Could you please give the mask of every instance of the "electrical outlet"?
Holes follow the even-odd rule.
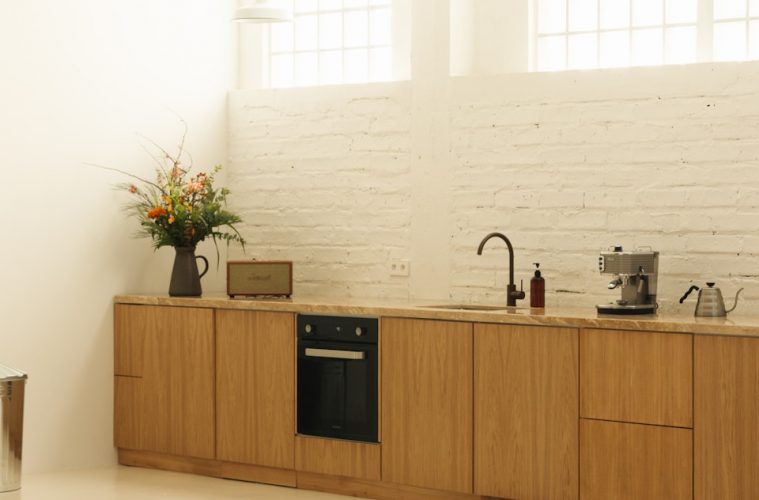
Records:
[[[390,261],[388,265],[389,271],[390,276],[405,277],[409,276],[409,261],[405,260],[400,260],[396,259]]]

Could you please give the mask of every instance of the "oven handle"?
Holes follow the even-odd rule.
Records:
[[[331,350],[333,349],[305,348],[305,357],[314,357],[338,359],[353,360],[364,360],[366,353],[361,351]]]

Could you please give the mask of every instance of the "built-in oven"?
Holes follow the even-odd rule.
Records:
[[[377,356],[378,318],[306,315],[298,315],[297,324],[298,353],[297,370],[297,428],[299,434],[372,442],[378,442],[378,379]]]

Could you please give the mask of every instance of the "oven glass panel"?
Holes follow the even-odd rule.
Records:
[[[332,342],[314,342],[300,341],[299,346],[298,369],[298,432],[302,434],[373,442],[377,442],[377,355],[376,346],[338,343]],[[340,351],[348,351],[364,353],[363,359],[338,359],[314,356],[306,356],[305,351],[308,347]]]

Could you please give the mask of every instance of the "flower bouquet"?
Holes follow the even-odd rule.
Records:
[[[211,237],[216,247],[217,263],[219,258],[218,241],[237,242],[244,246],[245,242],[234,225],[241,222],[240,217],[226,209],[227,196],[231,192],[226,188],[214,187],[214,176],[221,169],[220,165],[215,166],[210,173],[201,172],[191,175],[191,166],[185,167],[181,161],[184,154],[184,136],[176,156],[152,142],[159,154],[151,155],[157,164],[155,182],[116,168],[103,167],[126,175],[139,182],[120,183],[117,187],[127,190],[133,197],[133,201],[126,206],[127,211],[136,217],[140,225],[138,236],[151,237],[155,249],[165,246],[175,247],[176,253],[169,294],[173,296],[201,296],[200,278],[208,271],[208,261],[203,257],[194,255],[197,243]],[[202,259],[205,263],[205,270],[199,275],[195,259]]]

